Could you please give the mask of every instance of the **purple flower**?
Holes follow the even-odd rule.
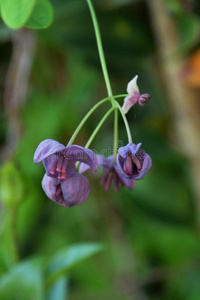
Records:
[[[142,150],[139,150],[140,146],[141,148],[141,143],[138,144],[130,143],[124,147],[120,147],[118,151],[117,160],[118,167],[122,174],[128,178],[130,178],[136,180],[142,179],[146,174],[148,172],[152,165],[152,160],[150,156]]]
[[[112,182],[113,182],[114,188],[118,192],[120,188],[120,184],[123,188],[125,186],[129,188],[129,189],[133,189],[135,184],[135,180],[127,178],[120,172],[119,171],[117,166],[114,162],[114,160],[113,156],[107,157],[102,156],[97,154],[98,164],[101,165],[105,172],[101,180],[101,184],[105,185],[105,190],[108,191],[110,187]],[[80,165],[79,172],[81,173],[85,172],[88,168],[88,166],[83,163]]]
[[[44,166],[46,170],[47,175],[51,177],[56,178],[60,180],[63,180],[74,175],[76,170],[76,161],[84,162],[86,164],[95,172],[97,169],[98,164],[96,155],[92,150],[83,148],[83,147],[77,145],[73,145],[66,147],[58,142],[54,140],[50,139],[46,139],[40,143],[35,152],[34,157],[34,163],[37,164],[43,161]]]
[[[137,80],[138,76],[137,75],[128,83],[127,90],[128,93],[130,95],[128,96],[124,99],[124,103],[122,107],[122,108],[125,114],[129,111],[130,108],[138,102],[138,103],[141,107],[145,106],[145,105],[150,98],[150,95],[148,94],[140,94],[139,89],[137,85]]]
[[[68,207],[71,207],[75,205],[79,205],[85,202],[88,197],[90,191],[90,187],[88,179],[84,176],[80,174],[77,173],[72,176],[68,178],[63,180],[59,180],[55,178],[50,177],[45,174],[42,181],[42,186],[48,198],[60,205]]]

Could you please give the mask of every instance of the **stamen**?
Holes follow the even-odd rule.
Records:
[[[49,173],[50,175],[54,175],[56,170],[57,164],[57,160],[56,162],[52,167]]]
[[[61,172],[62,167],[63,163],[63,159],[65,158],[62,157],[60,158],[59,159],[57,163],[57,167],[56,170],[57,172]]]
[[[62,195],[57,202],[64,206],[66,205],[64,205],[65,203]]]
[[[61,187],[59,184],[56,189],[56,191],[55,196],[58,197],[61,193],[62,192]]]
[[[113,172],[109,172],[108,175],[105,185],[105,191],[108,191],[110,187],[113,177]]]
[[[115,191],[119,191],[119,187],[120,179],[118,175],[114,172],[113,174],[113,178],[114,186]]]
[[[58,176],[59,181],[60,180],[65,179],[65,177],[63,177],[63,175],[61,171],[59,171]]]
[[[142,168],[142,164],[139,159],[135,156],[132,156],[132,160],[133,162],[136,166],[138,171],[140,171]]]
[[[61,173],[59,173],[59,177],[58,178],[59,180],[63,180],[67,179],[66,175]]]
[[[131,175],[133,175],[133,165],[132,158],[129,154],[129,157],[128,155],[123,165],[123,170],[126,174]]]
[[[101,180],[100,184],[105,185],[106,182],[109,174],[109,172],[106,172],[103,176]]]
[[[65,159],[64,157],[63,162],[61,170],[62,173],[65,174],[67,169],[68,161],[66,157]],[[65,177],[66,179],[66,176]]]

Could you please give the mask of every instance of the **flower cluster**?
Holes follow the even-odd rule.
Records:
[[[91,168],[94,173],[97,169],[98,165],[102,166],[105,173],[100,181],[105,187],[106,192],[110,187],[112,182],[116,191],[120,190],[120,185],[133,189],[135,185],[135,181],[143,178],[153,164],[150,156],[142,150],[140,150],[141,143],[137,144],[131,143],[124,147],[119,147],[117,158],[117,163],[114,162],[114,157],[105,157],[100,155],[96,155],[92,150],[81,147],[77,145],[72,145],[67,147],[54,140],[48,139],[41,142],[35,152],[34,159],[34,163],[37,164],[43,162],[46,172],[42,181],[42,186],[48,198],[63,206],[70,207],[84,203],[89,196],[90,188],[88,179],[82,175],[87,169]],[[78,173],[76,173],[76,161],[82,162]]]

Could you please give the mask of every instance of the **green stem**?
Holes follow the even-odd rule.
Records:
[[[94,138],[103,124],[107,118],[115,108],[113,106],[104,116],[99,123],[90,137],[88,141],[85,146],[85,148],[88,148],[92,142]]]
[[[124,122],[126,129],[129,143],[132,143],[132,138],[129,125],[125,115],[121,107],[117,101],[114,101],[120,112],[124,121]]]
[[[67,145],[68,146],[72,144],[77,136],[80,130],[84,124],[90,116],[100,105],[109,100],[110,100],[110,97],[108,97],[103,99],[93,106],[90,110],[85,116],[80,123],[73,134]]]
[[[100,60],[103,73],[105,82],[106,84],[108,95],[113,98],[113,96],[111,86],[107,69],[104,53],[102,44],[100,32],[96,16],[91,0],[87,0],[87,1],[91,15],[94,27],[97,44],[98,49],[99,53]]]
[[[121,94],[119,95],[114,95],[113,98],[124,98],[130,95],[128,94]]]
[[[111,113],[113,110],[117,110],[115,109],[117,108],[111,107],[109,111],[106,113],[97,126],[94,131],[85,145],[85,148],[88,148],[94,139],[96,135],[107,118]],[[80,164],[80,162],[78,162],[76,163],[76,167],[77,169]]]
[[[82,120],[81,122],[76,129],[67,145],[68,146],[72,144],[77,136],[80,130],[84,124],[93,112],[102,104],[107,101],[111,100],[113,107],[117,107],[113,100],[115,98],[120,98],[128,96],[126,95],[128,94],[124,94],[120,95],[115,95],[111,98],[112,97],[107,97],[101,100],[93,106],[90,110],[85,116]]]
[[[114,151],[114,162],[116,159],[117,154],[118,146],[117,148],[118,134],[118,111],[119,110],[115,109],[114,116],[114,143],[113,147]]]

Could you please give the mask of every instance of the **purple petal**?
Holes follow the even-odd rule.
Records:
[[[53,201],[60,205],[71,207],[75,205],[79,205],[86,201],[89,195],[90,189],[89,182],[86,177],[80,174],[76,174],[66,179],[61,181],[54,178],[50,177],[45,174],[42,181],[42,186],[48,198]]]
[[[131,96],[127,96],[124,100],[124,103],[122,107],[123,112],[126,114],[132,106],[136,104],[138,100],[136,96],[132,95]]]
[[[69,159],[73,159],[73,160],[82,162],[88,165],[89,165],[93,172],[94,172],[97,170],[98,164],[96,155],[92,150],[76,145],[72,145],[67,147],[64,153],[65,157],[66,157]]]
[[[39,163],[47,157],[51,155],[64,149],[65,149],[65,146],[56,141],[52,139],[47,139],[43,141],[42,141],[37,148],[34,155],[34,163],[37,164]]]
[[[124,176],[131,178],[130,177],[129,175],[128,177],[127,173],[125,176],[124,172],[123,167],[123,165],[125,160],[119,153],[117,156],[117,166],[119,170],[122,174],[124,174]]]
[[[145,154],[143,163],[142,168],[139,173],[138,175],[134,175],[131,177],[135,180],[139,180],[143,178],[149,170],[151,168],[152,164],[152,160],[150,156],[150,154],[149,156],[146,152]]]
[[[96,157],[97,156],[98,165],[101,165],[102,166],[104,170],[110,170],[112,169],[114,165],[113,156],[107,157],[106,157],[102,155],[98,155],[97,153]],[[83,173],[89,169],[89,166],[87,164],[83,163],[81,163],[79,169],[79,173]]]
[[[84,163],[81,163],[79,167],[78,172],[81,174],[85,172],[89,169],[90,169],[90,166]]]
[[[56,178],[52,178],[48,176],[45,174],[42,181],[42,187],[46,194],[48,198],[54,201],[56,201],[56,195],[55,197],[56,191],[56,184],[58,180]]]
[[[135,155],[138,151],[142,144],[142,143],[135,144],[133,143],[129,143],[129,144],[123,147],[120,147],[118,150],[118,154],[124,158],[126,158],[127,157],[129,152],[131,152],[131,153],[134,157]]]
[[[97,159],[98,165],[102,165],[104,163],[106,166],[108,162],[108,161],[107,157],[105,157],[101,155],[96,154],[98,155],[96,155]],[[79,173],[81,174],[87,171],[88,169],[89,171],[90,166],[87,164],[82,162],[79,167]]]
[[[116,171],[117,173],[124,185],[125,186],[132,190],[134,189],[135,185],[135,180],[128,178],[125,177],[122,173],[117,170]]]
[[[98,155],[97,154],[98,164],[102,166],[104,170],[111,170],[113,168],[114,164],[114,157],[112,156],[106,157],[102,155]]]
[[[70,177],[65,180],[61,181],[61,186],[63,197],[65,202],[68,207],[71,207],[75,205],[79,205],[85,202],[89,195],[90,189],[90,187],[88,179],[84,176],[80,174],[76,174],[71,177]]]

